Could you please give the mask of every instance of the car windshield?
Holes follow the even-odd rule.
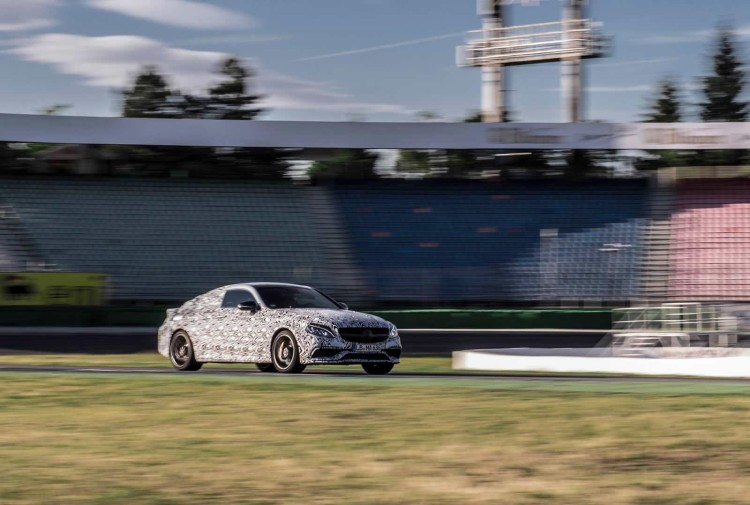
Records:
[[[290,308],[341,309],[332,299],[311,288],[292,286],[256,286],[256,289],[266,307],[273,309]]]

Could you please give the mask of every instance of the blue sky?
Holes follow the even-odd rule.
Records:
[[[265,94],[266,120],[328,120],[415,121],[420,111],[430,111],[447,121],[459,120],[480,106],[480,70],[455,67],[455,47],[464,40],[462,33],[482,26],[473,0],[0,0],[0,113],[33,113],[55,104],[70,104],[69,115],[119,116],[119,90],[126,86],[142,64],[157,64],[177,88],[196,93],[212,83],[212,70],[225,54],[241,56],[257,71],[257,89]],[[604,24],[603,31],[614,38],[612,56],[588,62],[586,119],[622,122],[639,120],[657,80],[669,75],[681,81],[685,102],[698,102],[698,78],[709,71],[713,32],[720,23],[730,23],[737,32],[743,62],[750,64],[750,4],[745,0],[591,0],[588,15]],[[560,122],[559,64],[544,64],[510,69],[510,106],[517,121]],[[514,25],[558,20],[561,8],[560,0],[541,0],[538,6],[513,5],[508,12]]]

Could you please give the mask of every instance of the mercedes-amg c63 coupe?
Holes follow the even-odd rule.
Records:
[[[175,369],[183,371],[196,371],[205,363],[255,363],[259,369],[266,372],[299,373],[308,365],[325,364],[359,364],[368,374],[387,374],[399,362],[402,348],[397,328],[391,323],[377,316],[348,310],[347,306],[311,287],[293,284],[256,282],[225,286],[195,297],[176,309],[168,309],[166,318],[158,332],[158,352],[171,360]]]

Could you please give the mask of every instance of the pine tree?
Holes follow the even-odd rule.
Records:
[[[257,95],[248,93],[248,81],[253,75],[250,69],[243,66],[241,61],[234,57],[229,57],[219,66],[219,73],[224,79],[209,90],[209,96],[204,117],[213,119],[244,120],[254,119],[263,110],[253,106],[261,97]]]
[[[177,93],[170,89],[166,80],[154,66],[145,66],[136,77],[131,88],[122,91],[123,101],[122,116],[134,118],[170,118],[179,116],[179,110],[177,109],[175,97]]]
[[[650,100],[649,108],[644,116],[644,122],[655,123],[672,123],[681,122],[683,115],[679,84],[672,78],[665,78],[658,82],[654,95]],[[695,153],[691,151],[661,150],[647,151],[653,157],[649,159],[643,159],[636,163],[636,167],[641,170],[649,170],[664,167],[684,166],[690,163],[691,158],[695,157]]]
[[[679,94],[679,88],[676,82],[670,78],[665,78],[659,82],[656,95],[653,99],[649,109],[644,118],[645,122],[662,123],[673,123],[682,121],[682,110]]]
[[[742,122],[748,120],[748,102],[741,99],[746,82],[741,62],[737,54],[736,43],[731,29],[725,27],[718,30],[715,52],[713,58],[713,74],[702,78],[705,101],[700,103],[702,120],[708,122]],[[714,150],[700,152],[697,161],[704,165],[740,165],[747,162],[748,150]]]
[[[748,119],[748,102],[740,100],[746,82],[741,63],[736,53],[736,45],[732,31],[727,28],[721,28],[718,32],[715,53],[713,57],[713,70],[714,74],[703,78],[703,90],[706,100],[700,104],[702,109],[701,118],[707,122],[742,122]]]

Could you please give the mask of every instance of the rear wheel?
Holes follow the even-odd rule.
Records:
[[[273,366],[278,373],[300,373],[305,369],[305,365],[299,364],[299,350],[295,337],[288,331],[284,330],[279,333],[273,341],[272,348],[272,354]]]
[[[362,364],[362,367],[367,374],[376,375],[384,375],[389,373],[393,368],[395,364],[387,363],[383,364],[373,363],[366,364]]]
[[[169,351],[170,359],[175,369],[182,371],[197,371],[202,367],[202,363],[196,361],[194,353],[193,346],[188,334],[184,331],[180,330],[174,334],[171,341]]]

